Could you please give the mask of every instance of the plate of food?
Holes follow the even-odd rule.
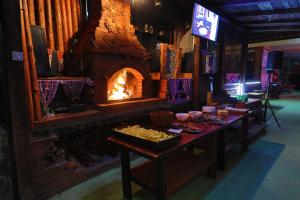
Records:
[[[191,123],[186,124],[174,123],[173,122],[173,126],[177,128],[177,129],[181,128],[179,129],[183,129],[184,132],[193,133],[198,133],[202,132],[202,129],[196,126]]]
[[[196,122],[206,124],[218,125],[222,125],[226,123],[222,118],[223,117],[218,116],[208,115],[203,115],[201,118],[196,121]]]
[[[187,127],[183,129],[185,131],[191,133],[201,133],[202,131],[203,130],[197,127]]]

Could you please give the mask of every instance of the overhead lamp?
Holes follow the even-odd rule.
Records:
[[[133,6],[136,2],[137,4],[140,3],[144,4],[144,0],[131,0],[131,4],[132,2]]]
[[[161,7],[162,3],[162,0],[155,0],[155,2],[154,6],[157,7]]]

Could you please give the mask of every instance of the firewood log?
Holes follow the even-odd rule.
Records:
[[[20,1],[20,11],[21,9],[20,15],[21,27],[22,35],[21,33],[22,39],[23,58],[24,67],[25,81],[28,105],[28,111],[30,119],[31,128],[35,127],[34,126],[34,109],[32,96],[32,92],[31,81],[29,65],[27,48],[26,35],[25,28],[23,4],[21,0]]]
[[[68,49],[69,35],[69,30],[68,26],[69,27],[67,14],[66,7],[66,1],[64,0],[60,0],[61,4],[62,15],[63,29],[64,47],[66,51]]]
[[[23,0],[24,17],[25,21],[25,27],[27,39],[27,43],[29,60],[30,67],[31,83],[32,88],[33,100],[35,116],[35,120],[41,120],[42,118],[40,104],[40,92],[38,84],[36,66],[35,61],[35,57],[33,49],[33,45],[31,32],[29,19],[27,3],[27,0]]]
[[[71,5],[73,24],[73,29],[74,35],[78,30],[78,22],[77,7],[77,0],[71,0]]]
[[[58,44],[58,50],[63,53],[64,51],[64,47],[63,32],[62,17],[62,13],[61,9],[60,0],[55,0],[55,14],[56,24],[56,28],[57,34],[56,32]]]
[[[45,15],[45,9],[44,0],[39,0],[37,1],[38,11],[39,15],[38,16],[39,21],[38,21],[40,26],[45,29],[45,33],[46,32],[46,28]]]
[[[30,25],[36,25],[35,15],[35,11],[34,0],[28,0],[29,17]]]
[[[81,4],[81,0],[76,0],[77,11],[78,25],[78,29],[80,29],[82,25],[82,15]]]
[[[74,32],[73,31],[73,24],[72,17],[71,4],[70,0],[65,0],[66,2],[67,19],[68,21],[69,39],[73,37]]]
[[[52,5],[51,0],[47,0],[47,26],[48,24],[47,28],[47,32],[48,46],[50,49],[54,49],[55,47],[54,37],[53,33],[53,29],[52,14]]]

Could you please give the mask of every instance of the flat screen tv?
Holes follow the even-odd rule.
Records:
[[[194,35],[203,37],[210,40],[215,41],[217,36],[219,21],[219,15],[218,15],[211,11],[205,8],[199,4],[195,3],[193,15],[192,28],[192,34]]]

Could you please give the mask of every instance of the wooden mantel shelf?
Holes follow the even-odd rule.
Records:
[[[165,101],[157,98],[149,98],[151,99],[136,100],[131,102],[101,105],[102,106],[95,106],[81,112],[75,112],[69,113],[57,114],[53,117],[45,117],[39,121],[35,121],[35,129],[41,129],[50,127],[67,126],[70,124],[86,122],[94,120],[104,120],[106,121],[112,119],[118,118],[125,115],[129,120],[130,116],[135,116],[144,115],[149,111],[161,109],[167,109],[172,106]]]

